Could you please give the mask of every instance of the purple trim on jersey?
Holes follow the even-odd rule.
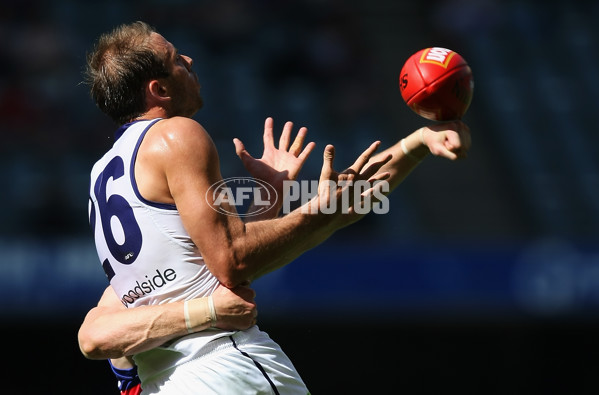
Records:
[[[162,209],[171,210],[176,210],[176,206],[173,204],[162,203],[150,201],[145,199],[140,193],[135,179],[134,170],[135,163],[139,148],[148,130],[157,122],[162,118],[158,118],[150,123],[146,128],[141,134],[133,152],[130,171],[131,183],[134,192],[139,200],[150,206]],[[130,126],[132,124],[127,124]]]
[[[131,125],[137,122],[141,122],[141,120],[137,121],[135,121],[124,124],[119,127],[114,133],[114,140],[117,141]]]

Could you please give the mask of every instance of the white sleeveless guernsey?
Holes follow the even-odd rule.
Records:
[[[150,127],[161,119],[124,124],[116,133],[114,146],[92,167],[90,189],[89,215],[99,259],[110,283],[125,306],[133,307],[166,303],[211,295],[219,283],[206,267],[199,251],[184,228],[176,206],[148,201],[139,194],[134,174],[134,166],[139,146]],[[194,333],[134,356],[144,394],[174,394],[178,395],[204,393],[226,394],[249,393],[308,394],[307,389],[291,362],[277,344],[256,326],[244,331],[224,331],[216,328]]]
[[[94,232],[96,248],[103,268],[112,286],[124,305],[128,307],[158,304],[210,295],[218,285],[218,280],[209,272],[197,248],[184,228],[175,205],[147,201],[139,193],[134,175],[134,165],[138,149],[147,131],[157,120],[137,122],[125,125],[117,131],[116,141],[111,149],[93,166],[91,174],[89,215],[91,226]],[[205,342],[231,333],[211,329],[194,335]],[[195,344],[201,346],[196,339]]]

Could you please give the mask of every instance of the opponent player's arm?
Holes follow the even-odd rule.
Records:
[[[110,285],[104,292],[97,306],[88,312],[78,332],[79,347],[84,356],[90,359],[99,359],[118,358],[154,348],[169,340],[194,332],[205,330],[213,326],[229,330],[244,330],[255,324],[257,310],[254,302],[255,292],[247,287],[239,287],[233,290],[220,286],[212,295],[216,317],[215,321],[210,308],[208,298],[196,298],[187,302],[187,318],[185,314],[185,302],[173,302],[159,305],[143,306],[127,309],[118,298]]]
[[[205,130],[195,121],[185,118],[173,118],[163,121],[161,132],[154,137],[162,137],[161,150],[157,151],[153,162],[163,169],[170,191],[186,229],[201,252],[207,266],[223,285],[233,287],[287,264],[301,254],[322,242],[337,230],[355,221],[357,217],[345,214],[340,209],[332,214],[325,214],[317,207],[322,204],[329,205],[329,190],[320,190],[320,196],[307,203],[316,209],[305,212],[301,207],[281,218],[245,223],[238,216],[222,214],[235,212],[235,208],[225,201],[220,203],[220,210],[215,210],[215,204],[209,191],[212,185],[222,181],[216,148]],[[350,180],[369,179],[377,172],[385,159],[369,167],[364,166],[379,144],[375,143],[362,153],[353,165],[342,173],[335,172],[332,167],[334,151],[331,145],[325,149],[321,181],[338,181],[339,177]],[[343,187],[339,187],[330,194],[337,202],[338,207],[342,206]]]
[[[452,160],[465,158],[471,145],[470,131],[467,125],[459,120],[454,122],[434,124],[419,129],[402,139],[392,146],[374,155],[370,161],[378,161],[382,157],[390,154],[392,158],[379,171],[389,172],[389,190],[384,192],[387,194],[397,187],[418,165],[429,153]]]

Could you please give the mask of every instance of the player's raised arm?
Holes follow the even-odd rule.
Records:
[[[201,125],[191,119],[176,117],[159,122],[147,136],[144,144],[160,145],[160,150],[145,150],[151,153],[153,174],[164,174],[173,200],[177,207],[183,224],[194,242],[198,247],[207,266],[224,286],[233,287],[253,279],[260,273],[271,271],[290,262],[302,253],[322,242],[341,226],[348,222],[341,212],[330,215],[317,211],[308,215],[298,210],[283,217],[270,220],[244,223],[238,215],[228,215],[223,213],[235,213],[236,209],[227,201],[219,200],[208,192],[212,186],[222,181],[219,165],[219,157],[212,141]],[[340,175],[349,179],[368,179],[360,173],[379,144],[364,151],[360,158],[367,158]],[[332,199],[341,199],[341,194],[335,194]]]
[[[463,121],[454,121],[426,126],[419,129],[402,139],[392,146],[373,156],[370,161],[375,161],[387,155],[391,155],[391,160],[382,167],[380,171],[389,173],[389,189],[386,193],[393,191],[418,165],[422,160],[430,154],[452,160],[456,160],[466,158],[471,145],[470,129]]]

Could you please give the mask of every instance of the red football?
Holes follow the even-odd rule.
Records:
[[[438,47],[433,47],[420,50],[411,56],[405,63],[401,71],[399,79],[399,86],[402,97],[408,106],[419,115],[425,118],[436,121],[447,121],[459,119],[465,114],[471,102],[473,93],[474,83],[471,69],[462,56],[451,50]]]

